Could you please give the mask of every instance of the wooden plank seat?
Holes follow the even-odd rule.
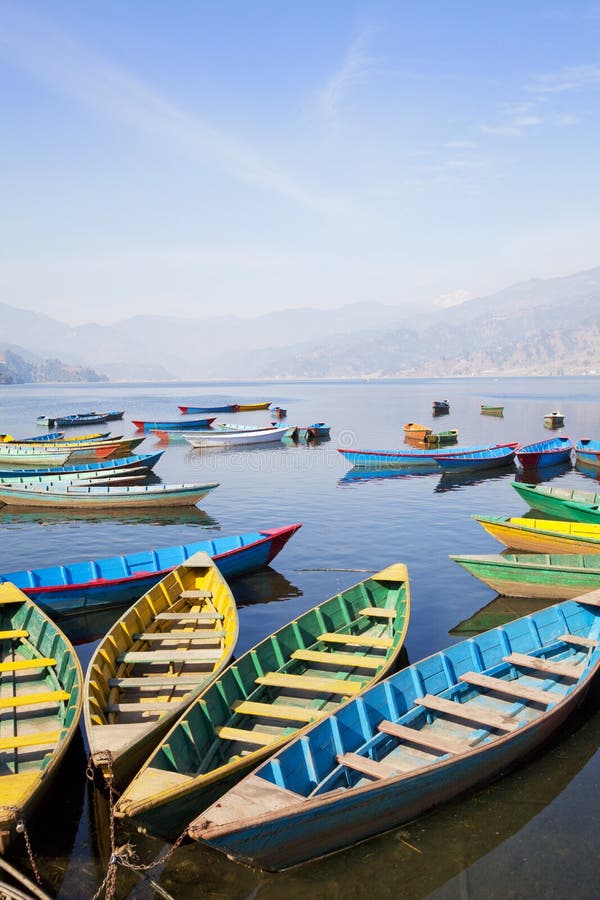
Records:
[[[359,693],[363,686],[362,682],[331,678],[323,678],[306,675],[298,675],[276,672],[255,678],[256,683],[267,686],[286,688],[294,688],[314,692],[347,695],[353,695]]]
[[[203,630],[201,631],[175,631],[139,633],[133,634],[133,641],[154,641],[177,640],[184,640],[203,641],[205,642],[217,640],[225,636],[226,632],[222,630],[217,631]]]
[[[376,637],[368,635],[355,635],[326,632],[318,636],[318,641],[360,646],[387,649],[393,647],[393,639],[389,637]]]
[[[430,710],[480,724],[484,726],[506,731],[514,731],[519,725],[513,720],[507,722],[507,717],[492,712],[485,709],[480,705],[470,701],[461,703],[431,695],[426,695],[415,700],[416,704]]]
[[[379,731],[417,745],[427,750],[432,750],[456,755],[464,752],[469,749],[469,744],[464,742],[430,732],[432,729],[420,730],[405,726],[386,720],[382,720],[377,727]]]
[[[0,640],[9,640],[16,639],[25,638],[29,637],[29,633],[27,630],[19,629],[9,630],[0,631]]]
[[[576,646],[586,648],[595,648],[598,643],[598,639],[591,638],[570,634],[565,634],[558,636],[557,640]]]
[[[32,734],[0,738],[0,750],[17,749],[28,747],[41,746],[52,746],[56,744],[60,737],[60,730],[51,732],[41,733],[40,732]]]
[[[131,651],[124,652],[118,659],[118,662],[127,664],[140,663],[160,664],[167,662],[218,662],[222,657],[222,653],[216,649],[198,649],[192,650],[188,649],[178,650],[167,650]]]
[[[402,773],[403,769],[392,764],[382,761],[377,761],[353,752],[349,752],[336,756],[337,763],[374,779],[379,780],[396,776]]]
[[[583,671],[582,667],[574,665],[570,663],[544,659],[520,653],[513,653],[503,658],[503,661],[513,665],[536,670],[557,676],[569,678],[573,680],[578,680]]]
[[[595,606],[600,606],[600,589],[597,589],[582,596],[576,598],[578,603]]]
[[[179,598],[188,599],[212,599],[213,595],[211,591],[198,589],[190,589],[188,590],[184,590],[179,594]]]
[[[154,690],[164,687],[170,687],[178,685],[192,687],[201,683],[205,677],[201,675],[188,674],[186,675],[164,675],[140,677],[117,677],[109,679],[108,683],[110,688],[132,689],[141,688],[148,688]]]
[[[385,660],[380,657],[361,656],[357,654],[349,653],[341,653],[325,651],[315,651],[299,649],[292,652],[291,657],[302,661],[338,665],[342,667],[352,667],[369,668],[375,670],[380,667]]]
[[[38,657],[27,660],[15,660],[11,662],[4,662],[0,663],[0,673],[5,672],[17,672],[32,669],[39,669],[56,666],[56,658]]]
[[[54,691],[47,691],[25,695],[25,694],[6,697],[0,697],[0,709],[4,709],[41,704],[57,703],[70,700],[70,694],[63,690],[56,690]]]
[[[233,711],[240,714],[261,717],[304,722],[311,722],[320,715],[319,711],[314,709],[286,704],[266,703],[245,700],[247,701],[236,701],[232,706]]]
[[[224,615],[215,611],[215,612],[183,612],[164,612],[157,614],[155,618],[158,620],[170,620],[179,621],[183,620],[204,621],[220,621],[224,619]]]
[[[375,607],[365,607],[359,611],[359,615],[363,616],[367,616],[375,618],[393,619],[396,618],[397,613],[395,609],[391,609]]]
[[[104,708],[104,713],[144,712],[153,711],[159,713],[173,708],[173,702],[177,702],[177,700],[170,702],[145,702],[115,703],[107,704]]]
[[[281,733],[270,733],[243,729],[226,726],[220,726],[215,729],[217,736],[224,740],[247,743],[262,746],[266,746],[280,740]]]
[[[488,689],[525,702],[534,702],[546,705],[556,702],[561,696],[552,691],[546,691],[536,688],[522,685],[517,681],[507,681],[501,678],[473,672],[468,672],[460,676],[460,681],[476,686]]]

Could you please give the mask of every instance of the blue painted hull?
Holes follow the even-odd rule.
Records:
[[[435,458],[440,453],[439,449],[423,450],[412,449],[392,450],[349,450],[342,448],[338,448],[338,452],[353,466],[375,468],[407,466],[428,466],[436,469],[438,464]],[[479,451],[489,449],[489,445],[482,447],[463,447],[448,451],[447,455]]]
[[[132,602],[144,593],[169,571],[198,551],[205,551],[216,561],[221,572],[226,579],[244,575],[268,565],[300,526],[296,524],[285,528],[248,533],[115,557],[1,574],[0,582],[11,581],[41,606],[48,614],[64,616]]]
[[[154,430],[163,430],[168,431],[175,430],[188,431],[192,429],[197,429],[208,428],[214,420],[214,418],[205,418],[201,419],[180,421],[140,421],[132,420],[133,424],[140,430],[146,432],[150,432]]]
[[[495,449],[470,454],[458,455],[438,455],[435,459],[444,472],[450,472],[454,473],[490,469],[510,465],[515,459],[515,450],[508,448]]]
[[[236,412],[236,407],[235,403],[230,405],[207,407],[203,407],[179,406],[179,408],[183,414],[215,413],[232,412]]]
[[[160,451],[153,454],[143,454],[86,463],[49,468],[33,468],[19,469],[15,467],[0,471],[0,479],[5,478],[36,477],[46,477],[50,480],[58,474],[63,474],[79,472],[105,471],[109,472],[113,469],[130,468],[144,466],[148,469],[152,469],[165,451]]]
[[[401,825],[470,788],[494,778],[541,746],[579,705],[600,669],[600,651],[597,646],[600,614],[600,591],[588,602],[567,601],[466,640],[392,675],[313,727],[276,754],[211,807],[199,813],[189,827],[190,836],[207,843],[239,861],[271,871],[279,871],[342,849]],[[484,717],[499,707],[485,699],[490,687],[472,688],[474,672],[498,684],[523,686],[502,705],[506,715],[491,716],[497,724],[478,726],[476,717],[456,715],[464,724],[457,729],[445,715],[422,710],[421,699],[454,697],[453,709],[465,709],[474,693],[473,711]],[[503,659],[512,653],[564,661],[577,674],[537,680],[519,675],[513,682],[511,672],[522,663]],[[430,737],[450,741],[452,749],[435,748],[426,760],[395,753],[407,733],[418,736],[420,727]],[[367,778],[355,764],[360,758],[373,767]],[[549,699],[522,701],[528,689]],[[394,726],[404,733],[392,738]]]
[[[523,468],[542,468],[571,461],[571,453],[574,448],[571,440],[567,436],[521,446],[517,449],[516,456],[517,463]]]

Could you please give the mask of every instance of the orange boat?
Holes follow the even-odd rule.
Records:
[[[430,435],[432,433],[432,429],[417,423],[408,423],[404,425],[404,431],[405,437],[414,440],[424,440],[426,436]]]

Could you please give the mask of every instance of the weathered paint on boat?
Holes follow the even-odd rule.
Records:
[[[571,501],[575,501],[593,505],[600,503],[600,493],[548,485],[544,483],[540,484],[532,484],[520,482],[513,482],[512,486],[531,507],[565,519],[577,519],[566,504]]]
[[[455,453],[451,454],[436,452],[434,458],[443,471],[453,473],[495,468],[509,465],[513,463],[517,444],[510,444],[502,446],[468,453]]]
[[[119,816],[133,816],[151,831],[167,837],[176,837],[209,797],[218,796],[230,782],[275,751],[313,721],[345,702],[388,673],[400,654],[408,624],[410,606],[407,567],[397,563],[299,616],[236,660],[193,704],[167,735],[120,798],[114,812]]]
[[[119,556],[4,573],[0,574],[0,582],[10,581],[38,603],[50,615],[66,616],[104,607],[132,602],[147,591],[170,571],[200,551],[206,552],[217,564],[223,577],[229,579],[255,571],[270,564],[294,533],[302,526],[298,523],[286,527],[259,531],[137,552]]]
[[[582,700],[600,668],[600,596],[598,592],[539,611],[439,652],[391,676],[319,723],[278,752],[212,806],[200,812],[188,828],[189,835],[248,865],[278,871],[338,850],[397,827],[457,795],[500,774],[529,755],[555,733]]]
[[[600,560],[597,555],[569,554],[506,554],[498,554],[449,556],[472,575],[499,593],[506,596],[536,598],[554,601],[570,599],[584,593],[600,588]]]
[[[554,411],[549,413],[544,416],[544,423],[545,427],[552,428],[562,427],[564,424],[564,415],[558,411]]]
[[[508,548],[514,550],[535,553],[545,552],[552,553],[569,553],[600,554],[600,524],[590,524],[568,521],[526,518],[497,517],[475,515],[471,516],[489,533]]]
[[[590,466],[600,467],[600,441],[588,439],[581,439],[575,443],[575,455],[577,461]]]
[[[543,441],[519,446],[516,452],[516,461],[523,468],[545,467],[570,461],[574,445],[571,439],[565,435]]]
[[[0,504],[23,507],[68,508],[78,509],[131,508],[135,509],[194,505],[218,486],[218,482],[204,484],[162,484],[138,485],[111,487],[80,486],[76,484],[54,486],[0,485]]]
[[[210,417],[195,420],[161,421],[139,420],[132,420],[132,424],[139,430],[149,432],[157,429],[164,431],[208,428],[215,420],[215,417]]]
[[[0,588],[0,672],[3,688],[0,698],[2,725],[0,732],[0,754],[2,761],[0,772],[0,853],[4,853],[14,837],[18,819],[22,816],[27,824],[39,810],[54,775],[78,727],[83,697],[83,676],[77,655],[65,635],[33,601],[11,584],[2,584]]]
[[[92,760],[108,780],[122,786],[127,783],[141,763],[177,718],[201,691],[211,684],[231,659],[238,639],[239,625],[236,604],[230,589],[213,560],[205,552],[197,552],[167,575],[144,594],[122,615],[95,649],[86,674],[84,693],[84,719]]]
[[[61,466],[66,464],[73,452],[71,449],[61,449],[48,448],[43,445],[31,444],[0,443],[0,462],[6,465],[25,466]]]

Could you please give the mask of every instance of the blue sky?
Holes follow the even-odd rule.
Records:
[[[44,312],[70,323],[115,321],[129,315],[253,315],[296,306],[331,308],[358,301],[375,301],[415,310],[487,294],[520,280],[558,276],[599,265],[600,1],[409,0],[161,0],[0,0],[0,187],[0,303]]]

